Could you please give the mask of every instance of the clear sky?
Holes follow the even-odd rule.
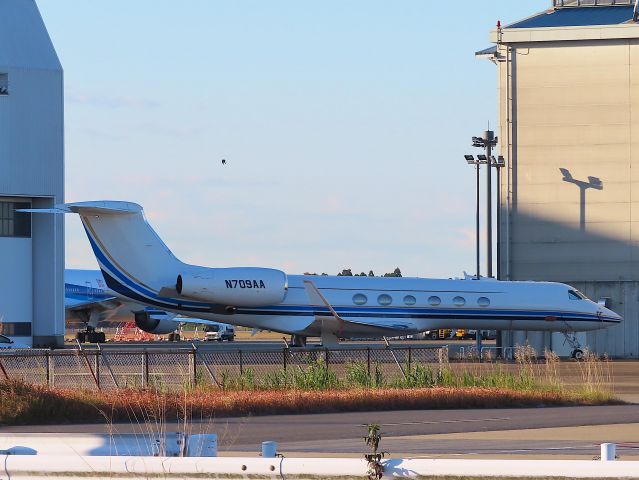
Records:
[[[245,0],[229,1],[207,0],[115,0],[96,2],[72,0],[38,0],[38,4],[65,71],[66,111],[66,201],[117,199],[142,203],[150,221],[174,253],[184,261],[211,266],[255,265],[281,268],[290,273],[315,272],[338,273],[342,268],[383,273],[400,266],[405,275],[450,277],[474,270],[474,172],[463,160],[463,154],[474,153],[469,139],[497,121],[496,67],[488,61],[474,59],[474,52],[489,46],[488,34],[499,18],[506,24],[547,8],[551,0],[447,0],[326,0],[319,2]],[[96,264],[78,219],[67,218],[66,263],[68,268],[94,268]]]

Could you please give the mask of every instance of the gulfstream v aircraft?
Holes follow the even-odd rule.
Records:
[[[321,336],[324,344],[335,343],[339,338],[406,335],[439,328],[459,328],[509,330],[555,331],[565,333],[578,356],[580,351],[573,332],[601,329],[621,322],[620,316],[590,300],[569,285],[555,283],[484,280],[450,280],[407,278],[343,277],[288,275],[280,270],[253,267],[213,268],[186,264],[176,258],[147,222],[140,204],[116,201],[96,201],[61,205],[44,213],[79,213],[108,287],[120,297],[166,311],[238,325],[290,334],[297,345],[304,345],[307,336]]]

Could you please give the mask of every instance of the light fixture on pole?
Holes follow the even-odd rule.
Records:
[[[475,277],[478,281],[481,278],[480,273],[480,166],[482,163],[486,164],[487,160],[485,156],[481,155],[476,159],[473,155],[463,155],[468,164],[475,166],[476,170],[476,273]],[[479,157],[484,157],[483,160]]]
[[[486,176],[486,197],[487,201],[486,222],[486,231],[487,273],[487,277],[492,277],[492,192],[492,180],[490,164]],[[486,153],[477,157],[482,157],[487,160],[492,157],[492,149],[498,144],[498,137],[495,137],[493,131],[488,130],[484,132],[484,137],[472,137],[472,146],[480,148],[484,148]]]
[[[497,191],[496,198],[497,207],[496,212],[496,221],[497,225],[496,230],[496,235],[497,239],[496,244],[497,268],[497,279],[501,281],[501,206],[501,169],[505,167],[505,158],[500,154],[499,157],[491,156],[491,166],[496,169],[496,187]]]

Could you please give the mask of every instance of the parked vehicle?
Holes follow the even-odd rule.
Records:
[[[205,329],[205,337],[207,341],[216,341],[220,342],[225,340],[230,342],[234,341],[235,333],[234,326],[228,324],[218,323],[220,324],[207,325]]]

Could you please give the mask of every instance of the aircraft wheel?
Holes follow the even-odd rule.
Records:
[[[572,358],[577,359],[575,360],[581,361],[583,358],[584,354],[582,350],[580,349],[575,349],[572,353]]]
[[[430,334],[430,338],[433,340],[438,340],[439,336],[437,332],[433,332]]]
[[[296,334],[292,336],[291,342],[291,346],[296,347],[305,347],[307,342],[307,337],[300,335]]]
[[[85,343],[86,339],[86,333],[84,332],[77,332],[76,334],[76,338],[79,343]]]
[[[97,343],[106,343],[106,336],[104,332],[99,332],[98,334]]]

